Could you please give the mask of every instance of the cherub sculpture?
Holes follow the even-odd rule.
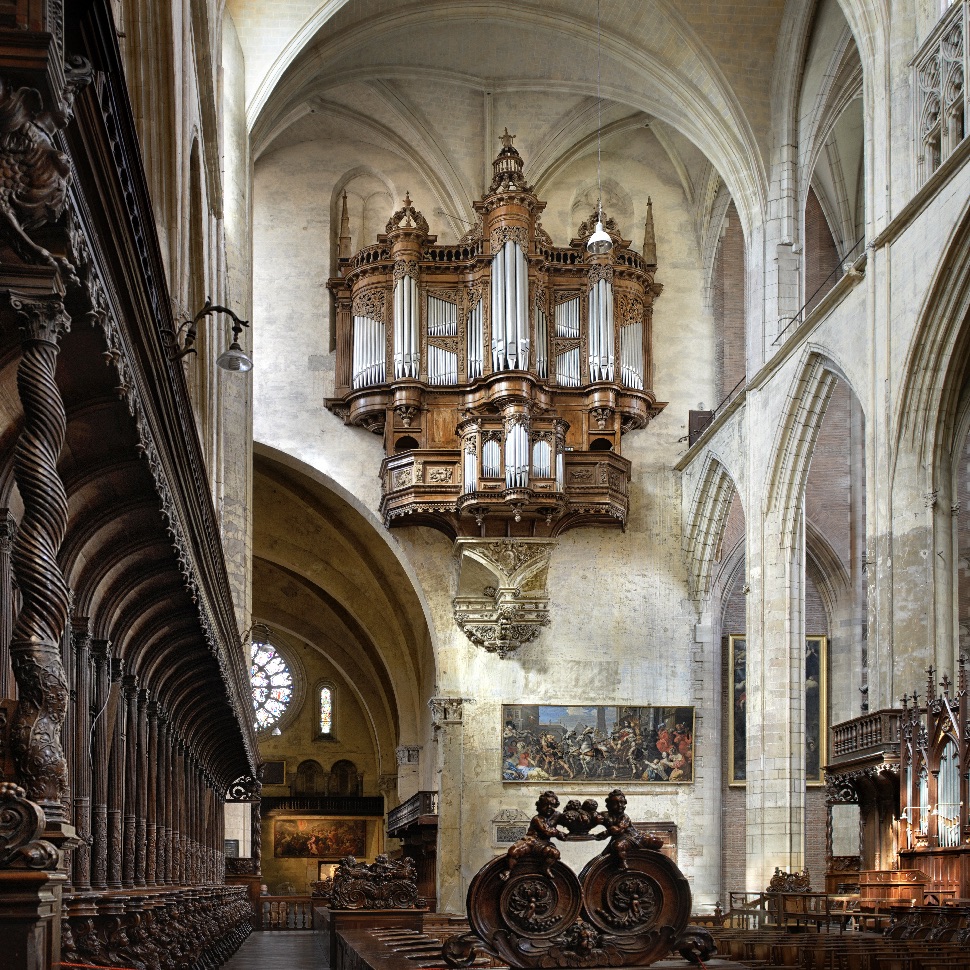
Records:
[[[563,839],[563,833],[558,827],[561,817],[558,811],[560,803],[555,793],[551,791],[541,793],[536,803],[537,814],[533,818],[524,837],[512,845],[507,852],[507,868],[501,875],[502,880],[507,880],[512,871],[521,859],[531,856],[538,857],[545,865],[546,874],[551,877],[551,866],[560,859],[561,855],[558,849],[553,844],[553,839]]]

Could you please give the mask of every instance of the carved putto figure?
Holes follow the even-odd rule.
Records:
[[[545,791],[539,797],[536,803],[537,814],[533,817],[525,836],[510,847],[507,853],[507,868],[501,878],[507,880],[512,871],[521,859],[531,856],[539,858],[544,864],[547,875],[551,875],[551,865],[561,859],[561,854],[551,840],[565,837],[558,826],[561,816],[558,810],[560,803],[558,798],[553,791]]]
[[[622,790],[614,789],[606,798],[606,812],[600,812],[596,800],[570,799],[561,813],[556,792],[542,791],[526,835],[510,847],[505,857],[492,858],[475,876],[468,889],[468,916],[472,932],[446,940],[441,950],[446,963],[454,968],[471,966],[479,950],[513,968],[588,968],[614,966],[647,966],[675,951],[694,964],[717,952],[709,931],[688,925],[691,903],[690,886],[674,862],[659,851],[663,840],[640,833],[626,812],[627,800]],[[579,877],[563,862],[554,841],[588,840],[592,836],[610,844],[584,867]]]
[[[627,868],[626,857],[631,847],[640,847],[658,850],[663,844],[661,839],[640,833],[626,813],[627,800],[621,789],[614,789],[606,798],[607,813],[600,816],[601,822],[605,827],[605,831],[596,835],[598,839],[612,839],[609,848],[616,856],[622,868]]]

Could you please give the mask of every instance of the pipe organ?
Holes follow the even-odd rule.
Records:
[[[408,195],[374,244],[339,260],[339,275],[327,283],[335,299],[337,339],[336,389],[326,406],[347,423],[383,435],[386,454],[382,469],[384,524],[429,524],[451,535],[553,536],[581,524],[626,524],[631,463],[621,455],[622,435],[644,427],[663,407],[652,391],[651,326],[653,300],[658,294],[652,210],[648,201],[642,254],[634,251],[610,218],[602,219],[615,245],[608,255],[590,255],[584,248],[598,218],[594,212],[567,246],[556,247],[539,222],[544,206],[524,179],[522,159],[506,131],[487,195],[474,205],[478,223],[456,245],[440,245]]]

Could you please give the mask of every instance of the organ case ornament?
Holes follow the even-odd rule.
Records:
[[[476,226],[455,245],[440,245],[408,195],[373,245],[338,260],[340,274],[327,283],[336,300],[337,368],[335,394],[325,405],[346,423],[383,435],[386,456],[381,471],[384,525],[429,525],[453,537],[552,537],[580,525],[625,525],[629,509],[630,462],[620,454],[623,434],[643,427],[666,406],[652,392],[651,324],[653,300],[659,294],[651,205],[647,207],[643,255],[631,249],[611,218],[602,219],[615,244],[608,255],[589,255],[584,247],[593,225],[587,219],[568,246],[555,247],[538,220],[545,206],[524,178],[522,159],[506,131],[487,195],[475,204]]]

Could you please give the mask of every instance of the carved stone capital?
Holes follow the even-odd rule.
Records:
[[[41,341],[56,345],[64,334],[70,331],[71,317],[67,314],[60,294],[54,294],[42,296],[21,294],[11,289],[10,294],[10,305],[16,314],[23,341]]]
[[[543,627],[549,624],[549,596],[546,586],[549,561],[557,541],[545,539],[505,539],[501,540],[458,538],[454,552],[459,559],[458,595],[453,600],[455,620],[471,642],[504,658],[537,638]],[[480,584],[482,566],[492,575],[493,582],[483,588]]]
[[[414,766],[418,765],[422,746],[418,745],[401,745],[396,748],[396,761],[399,766]]]
[[[459,697],[440,697],[432,697],[428,703],[432,713],[432,721],[434,729],[439,729],[447,725],[460,725],[463,721],[463,706],[466,699]]]
[[[379,790],[383,795],[396,794],[398,782],[398,773],[387,773],[379,775],[378,786]]]

